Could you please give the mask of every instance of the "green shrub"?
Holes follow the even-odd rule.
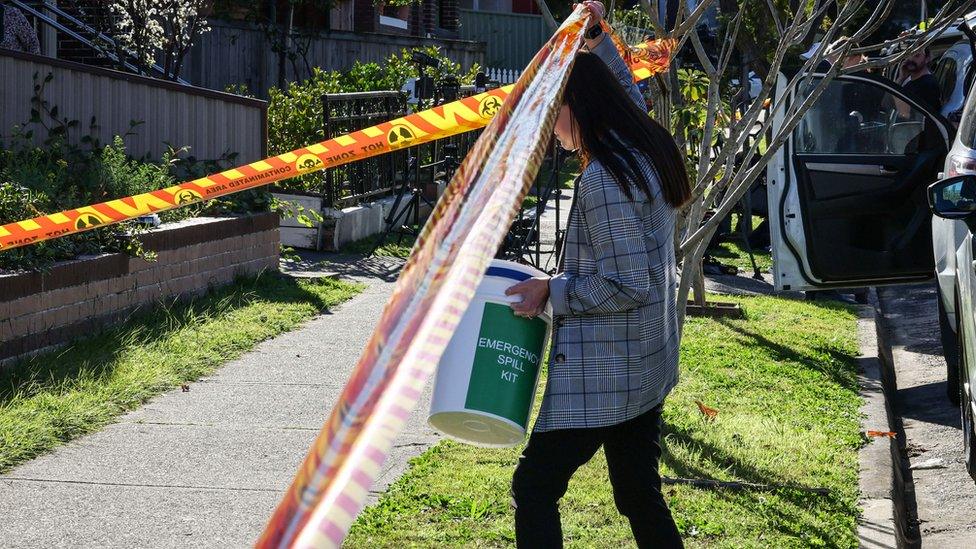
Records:
[[[412,50],[404,49],[401,53],[390,56],[383,64],[357,62],[347,71],[324,71],[315,67],[311,77],[301,82],[292,82],[283,90],[273,87],[269,91],[268,121],[269,131],[269,150],[271,154],[280,154],[324,140],[322,96],[329,93],[393,90],[400,90],[408,79],[418,76],[415,66],[411,62]],[[460,64],[449,60],[435,45],[417,49],[441,61],[438,68],[425,68],[425,74],[438,81],[447,76],[457,77],[463,84],[471,84],[480,67],[476,64],[463,74]],[[320,191],[322,178],[319,172],[282,182],[278,187],[300,191]],[[239,92],[239,87],[228,88]]]
[[[58,118],[56,106],[50,106],[43,98],[43,85],[51,80],[49,76],[40,83],[35,77],[35,96],[32,100],[31,122],[13,129],[12,135],[0,144],[0,225],[155,190],[218,171],[237,156],[233,153],[217,160],[199,160],[189,155],[187,149],[170,149],[158,163],[128,156],[122,136],[116,136],[110,144],[103,146],[90,136],[81,137],[79,146],[69,141],[69,133],[78,129],[77,121]],[[46,268],[54,262],[73,258],[79,255],[109,252],[123,252],[149,257],[142,249],[137,235],[145,230],[137,222],[126,222],[27,246],[0,252],[0,270],[37,270]],[[262,188],[159,213],[162,222],[175,221],[207,213],[224,213],[269,210],[270,194]],[[41,145],[35,144],[35,132],[47,132]],[[139,123],[132,123],[130,133]]]

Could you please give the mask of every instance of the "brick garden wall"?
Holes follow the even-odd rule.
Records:
[[[146,249],[158,252],[157,261],[149,262],[122,254],[106,254],[60,263],[46,272],[0,275],[0,365],[7,364],[17,357],[65,343],[80,336],[93,333],[119,320],[137,308],[166,298],[202,294],[209,288],[227,284],[240,274],[253,274],[263,270],[277,270],[279,257],[278,215],[272,212],[234,218],[198,218],[167,226],[142,236]]]

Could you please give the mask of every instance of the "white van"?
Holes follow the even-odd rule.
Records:
[[[970,93],[973,50],[970,41],[953,40],[951,35],[940,52],[933,47],[944,104],[937,113],[885,77],[857,73],[836,78],[802,119],[766,172],[775,285],[778,290],[809,290],[887,285],[937,280],[941,325],[947,365],[947,394],[961,405],[966,462],[970,472],[976,478],[976,404],[971,387],[976,386],[976,363],[969,365],[976,355],[976,269],[972,250],[976,213],[967,218],[947,197],[964,186],[976,197],[976,177],[931,185],[941,178],[976,173],[976,96]],[[803,98],[803,84],[788,90],[782,78],[776,93],[793,101]],[[932,216],[930,186],[946,195],[939,199],[945,218]],[[958,133],[949,118],[960,120]],[[896,105],[908,105],[907,113]]]

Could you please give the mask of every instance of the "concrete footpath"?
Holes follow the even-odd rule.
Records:
[[[283,263],[283,270],[294,276],[334,276],[367,284],[366,291],[300,328],[259,344],[253,351],[189,386],[190,392],[172,391],[160,396],[101,431],[79,439],[0,476],[0,548],[45,547],[142,547],[167,548],[251,546],[260,534],[340,394],[388,298],[404,260],[304,253],[301,261]],[[370,504],[407,469],[408,462],[440,439],[426,424],[432,382],[399,438],[371,494]],[[551,249],[556,226],[554,200],[542,216],[543,249]],[[565,227],[572,192],[562,191],[560,224]]]
[[[258,345],[252,352],[218,370],[215,374],[191,384],[189,392],[172,391],[158,397],[98,433],[86,436],[17,468],[0,480],[0,547],[243,547],[252,545],[275,508],[340,393],[391,291],[401,261],[379,259],[325,266],[328,271],[369,284],[365,291],[334,310],[314,319],[301,328]],[[395,450],[374,489],[374,496],[399,477],[409,460],[438,440],[425,423],[430,389],[397,442]],[[304,276],[320,275],[304,264]]]

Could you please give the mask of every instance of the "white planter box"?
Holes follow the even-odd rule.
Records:
[[[324,218],[323,222],[313,223],[312,227],[307,227],[294,218],[282,218],[280,222],[281,245],[302,249],[337,251],[347,244],[384,232],[386,228],[386,222],[396,201],[396,197],[387,197],[368,204],[350,207],[339,210],[325,207],[323,197],[275,192],[273,196],[279,200],[299,205],[306,210],[320,213]],[[422,225],[431,212],[431,208],[421,201],[419,220]],[[405,194],[397,206],[398,214],[408,207],[410,195]],[[409,224],[413,222],[412,213],[408,212],[400,217],[399,224]],[[438,185],[438,196],[443,193],[444,185]]]
[[[287,217],[281,217],[280,222],[281,245],[295,248],[321,250],[322,228],[321,223],[314,223],[310,228],[302,224],[295,218]],[[323,201],[321,197],[281,193],[273,193],[273,196],[279,200],[298,205],[311,212],[323,212]]]

